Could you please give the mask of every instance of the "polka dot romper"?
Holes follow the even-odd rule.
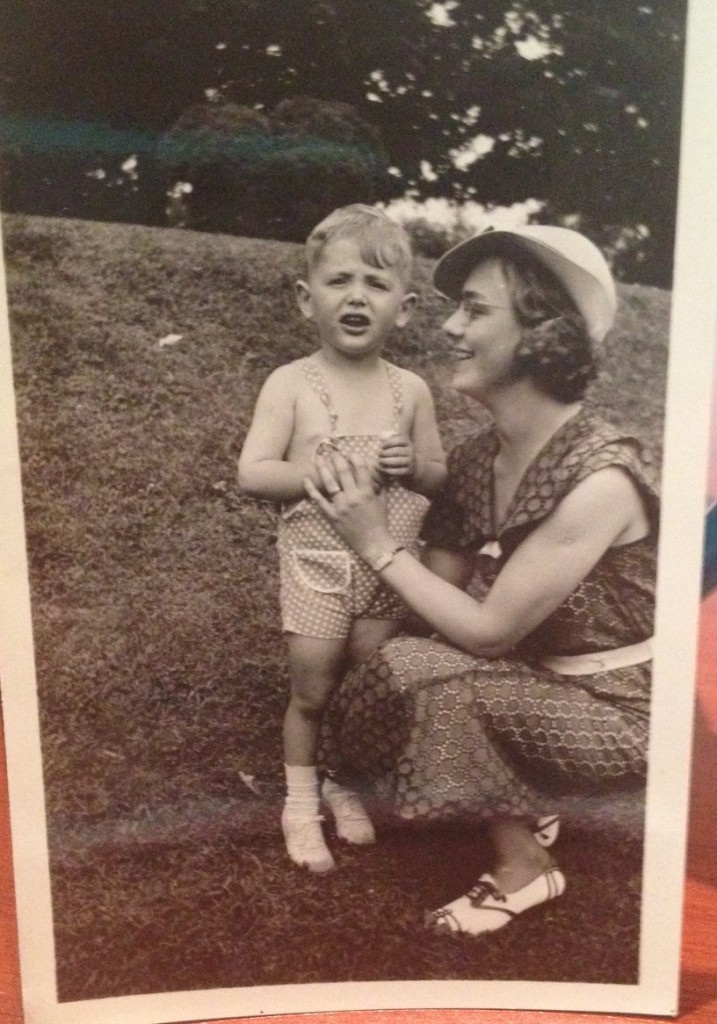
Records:
[[[405,606],[347,546],[320,510],[307,498],[282,510],[278,533],[278,547],[280,563],[280,601],[283,630],[319,638],[341,639],[348,636],[352,622],[357,618],[401,619],[406,611]],[[331,431],[318,445],[316,454],[331,450],[372,462],[378,457],[382,438],[373,434],[336,434],[338,415],[334,408],[324,379],[316,366],[305,359],[301,367],[309,384],[327,409]],[[390,533],[397,543],[417,554],[419,532],[429,505],[428,499],[392,480],[384,488]],[[396,367],[384,362],[393,402],[393,432],[398,431],[403,402],[400,374]]]

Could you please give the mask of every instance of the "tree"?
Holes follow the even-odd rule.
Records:
[[[539,197],[556,216],[577,215],[597,230],[626,228],[649,235],[642,265],[632,269],[654,283],[669,283],[677,176],[686,0],[482,0],[187,0],[130,2],[126,0],[6,0],[0,12],[0,36],[8,41],[3,59],[5,107],[33,116],[50,114],[105,121],[114,128],[165,133],[187,109],[212,97],[274,117],[282,101],[304,98],[350,106],[360,121],[372,125],[381,136],[393,174],[382,183],[385,198],[397,189],[498,204]]]

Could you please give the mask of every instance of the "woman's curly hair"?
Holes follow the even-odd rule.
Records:
[[[583,398],[588,386],[597,376],[597,363],[585,321],[564,287],[547,268],[521,251],[506,251],[496,256],[510,288],[515,316],[523,330],[521,339],[514,353],[514,371],[517,378],[529,377],[548,395],[558,402],[569,404]]]

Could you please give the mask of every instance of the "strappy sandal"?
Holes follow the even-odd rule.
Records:
[[[532,830],[535,838],[539,845],[545,848],[549,847],[555,843],[559,834],[561,821],[559,815],[539,816],[535,821]]]
[[[484,874],[469,892],[445,906],[427,914],[424,922],[427,928],[439,933],[462,934],[474,937],[499,930],[524,911],[558,897],[564,892],[566,885],[565,877],[558,867],[552,866],[527,885],[513,893],[502,893],[491,874]]]

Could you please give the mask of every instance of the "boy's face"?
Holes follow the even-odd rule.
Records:
[[[416,298],[412,293],[407,293],[401,275],[396,269],[375,267],[363,261],[358,243],[349,238],[339,238],[327,244],[308,276],[308,281],[297,282],[297,298],[302,314],[316,323],[322,347],[352,359],[357,359],[380,351],[391,329],[404,326],[409,320]]]

